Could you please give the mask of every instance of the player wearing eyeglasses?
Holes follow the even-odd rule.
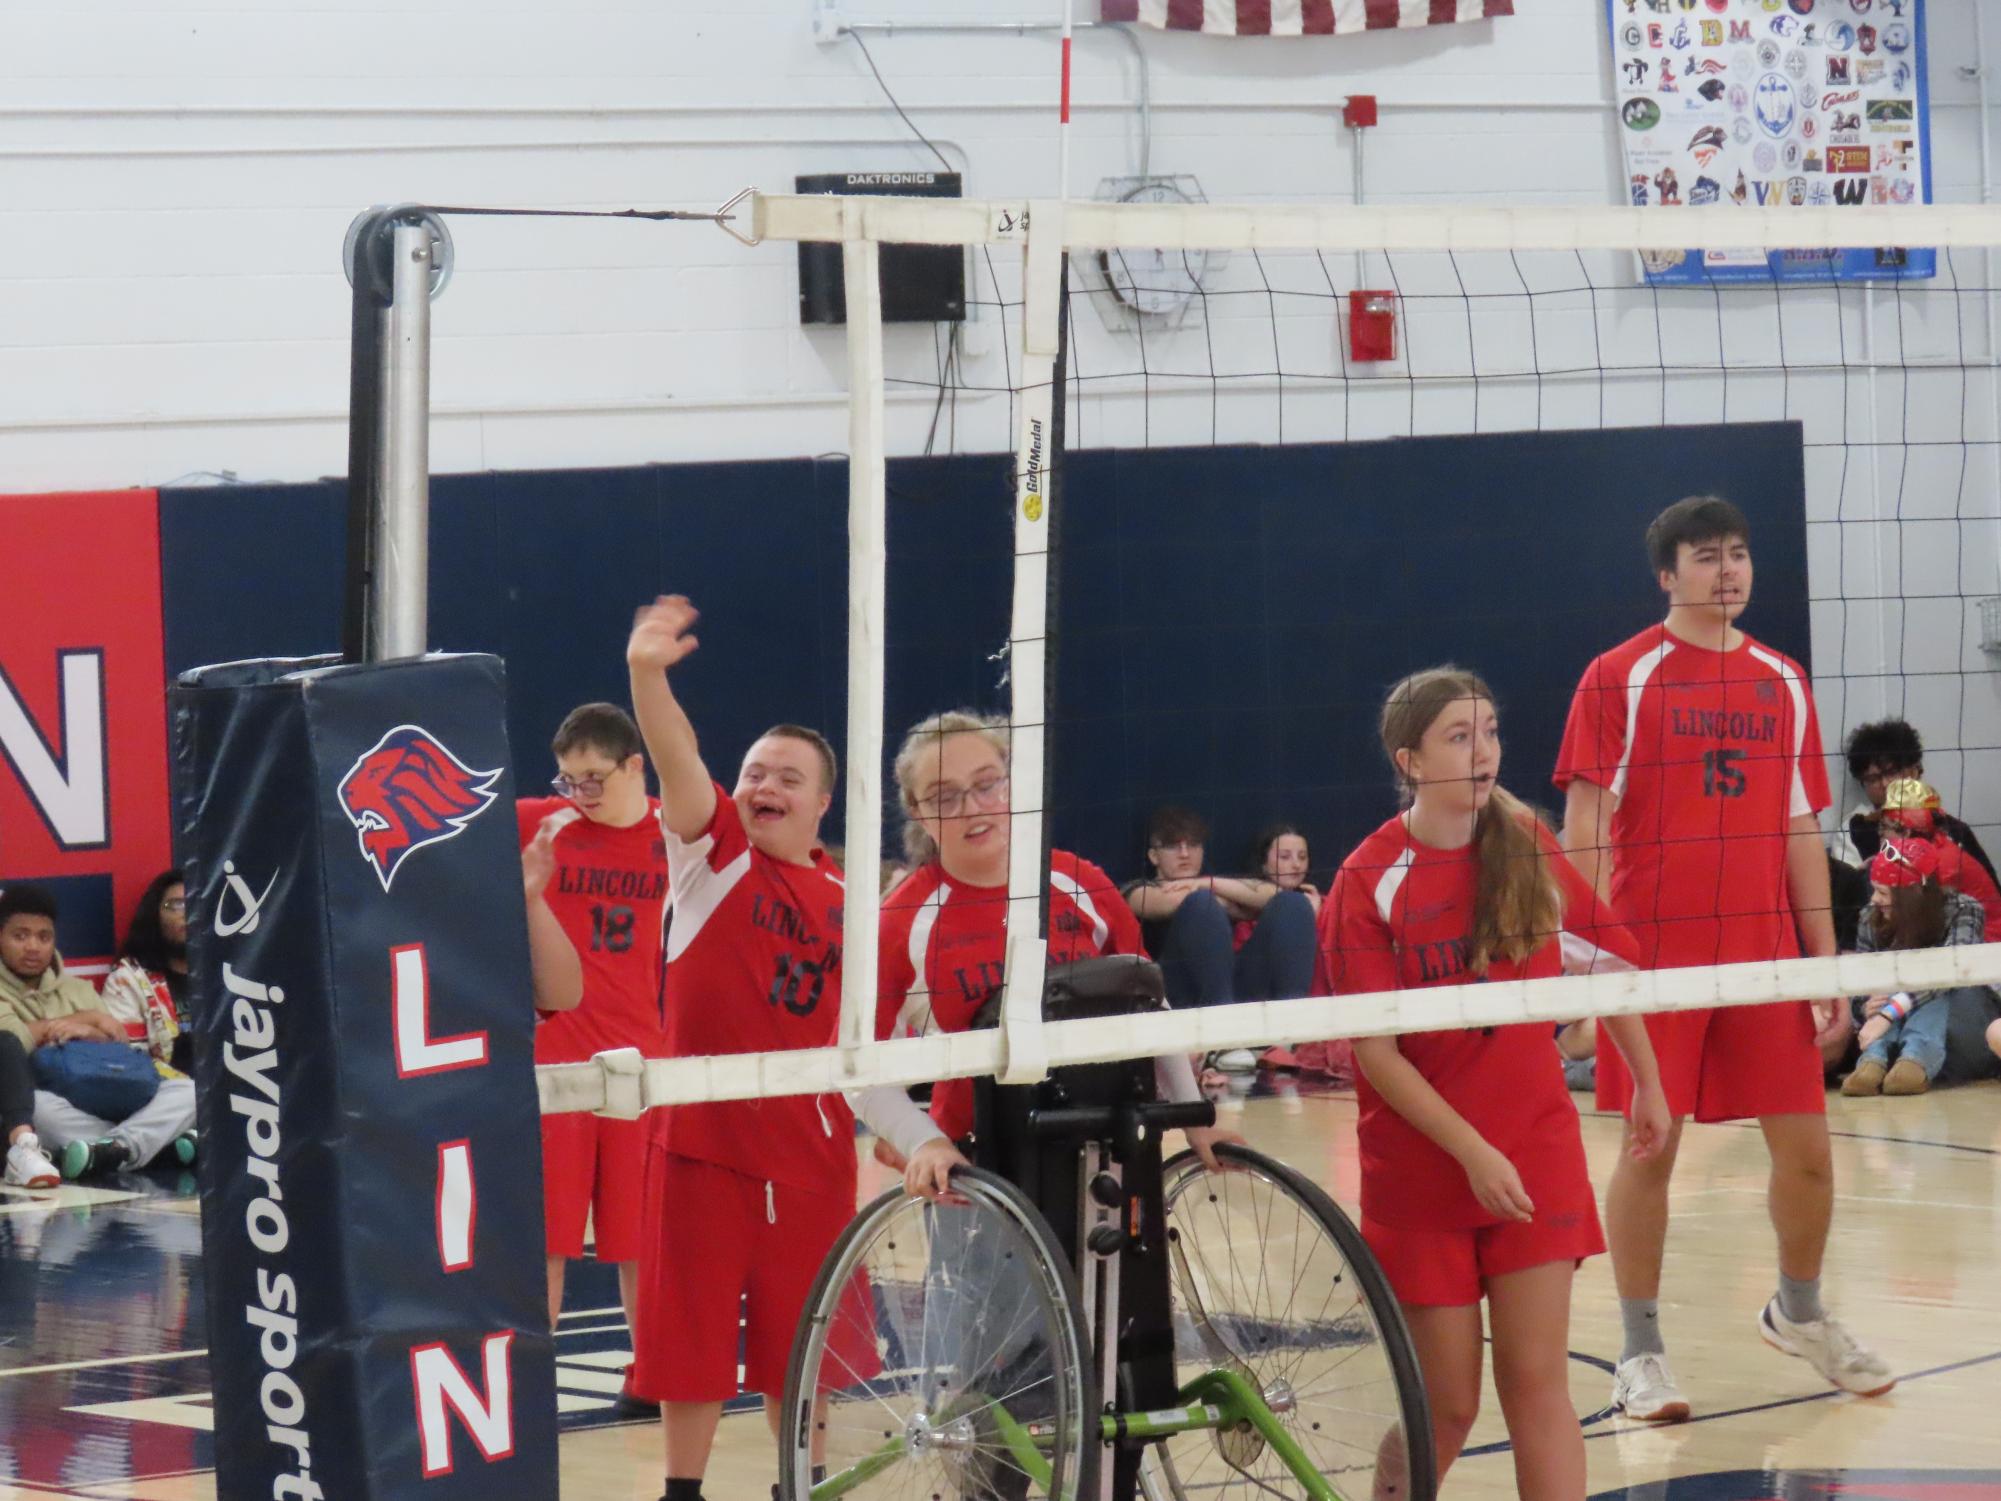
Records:
[[[553,740],[555,796],[518,801],[518,830],[524,849],[544,833],[554,861],[543,896],[583,963],[583,1000],[575,1010],[545,1016],[536,1030],[537,1064],[587,1061],[599,1051],[633,1046],[649,1057],[665,1055],[660,1006],[663,919],[668,885],[658,800],[648,796],[640,732],[625,711],[610,703],[589,703],[566,715]],[[636,1314],[644,1124],[572,1113],[542,1117],[545,1242],[551,1327],[560,1311],[567,1262],[582,1256],[587,1216],[594,1222],[596,1259],[618,1265],[621,1300],[630,1326]]]
[[[893,767],[905,820],[905,846],[913,869],[884,898],[879,929],[878,1037],[965,1029],[1002,984],[1007,915],[1011,806],[1006,723],[962,710],[930,716],[909,730]],[[972,1081],[959,1079],[936,1084],[928,1117],[900,1090],[886,1086],[864,1091],[858,1111],[885,1143],[877,1154],[904,1170],[908,1191],[934,1197],[946,1188],[949,1171],[965,1161],[955,1144],[971,1134],[974,1114]],[[1054,965],[1102,954],[1144,955],[1138,923],[1106,873],[1069,852],[1054,850],[1049,865],[1048,963]],[[1162,1090],[1169,1098],[1196,1099],[1195,1079],[1185,1057],[1160,1060]],[[1212,1167],[1216,1129],[1188,1131],[1189,1140]]]

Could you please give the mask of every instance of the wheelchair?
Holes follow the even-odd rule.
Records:
[[[863,1208],[829,1253],[800,1320],[782,1402],[779,1490],[783,1501],[1135,1501],[1433,1501],[1437,1484],[1428,1411],[1411,1338],[1386,1279],[1353,1224],[1321,1189],[1290,1167],[1247,1147],[1219,1147],[1225,1171],[1209,1173],[1189,1150],[1163,1162],[1162,1132],[1214,1123],[1214,1105],[1157,1100],[1152,1059],[1064,1067],[1029,1087],[977,1081],[973,1168],[953,1175],[957,1203],[909,1198],[899,1186]],[[1159,969],[1143,960],[1109,956],[1051,968],[1043,1005],[1047,1020],[1166,1009]]]

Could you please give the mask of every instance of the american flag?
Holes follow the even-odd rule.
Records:
[[[1514,14],[1514,0],[1102,0],[1101,18],[1108,22],[1133,22],[1165,29],[1197,31],[1215,35],[1323,35],[1478,20]]]

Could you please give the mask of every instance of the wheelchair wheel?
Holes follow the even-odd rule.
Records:
[[[783,1501],[827,1501],[934,1501],[960,1497],[994,1501],[1077,1501],[1091,1494],[1101,1447],[1085,1327],[1072,1272],[1046,1223],[1028,1200],[1004,1180],[978,1170],[961,1170],[952,1181],[964,1204],[932,1204],[895,1190],[865,1207],[835,1244],[815,1284],[793,1345],[784,1399],[779,1476]],[[817,1464],[827,1477],[816,1487],[812,1477]]]
[[[1427,1402],[1411,1338],[1386,1279],[1355,1226],[1319,1187],[1286,1165],[1241,1146],[1219,1146],[1227,1171],[1209,1174],[1190,1151],[1176,1156],[1164,1169],[1178,1380],[1184,1383],[1206,1370],[1231,1366],[1252,1384],[1337,1495],[1348,1501],[1432,1501],[1437,1484]],[[1301,1494],[1293,1474],[1255,1431],[1219,1430],[1184,1432],[1152,1449],[1142,1473],[1150,1501],[1256,1501]]]

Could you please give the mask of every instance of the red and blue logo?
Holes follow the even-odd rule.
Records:
[[[493,787],[501,772],[471,770],[423,727],[403,724],[389,731],[349,769],[336,789],[340,805],[357,832],[359,850],[372,867],[386,893],[403,861],[421,848],[453,838],[496,801]]]

